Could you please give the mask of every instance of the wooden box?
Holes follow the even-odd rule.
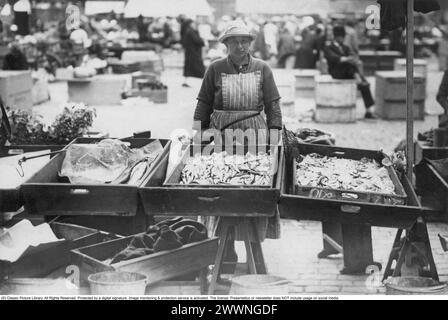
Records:
[[[285,166],[282,172],[282,183],[280,200],[279,205],[279,211],[282,218],[328,222],[336,222],[346,224],[365,224],[373,226],[387,227],[405,229],[412,227],[419,216],[428,217],[434,215],[440,214],[422,207],[409,180],[404,175],[400,180],[407,196],[407,205],[380,204],[334,199],[326,199],[324,196],[316,194],[314,198],[309,196],[299,195],[294,195],[294,180],[291,162],[285,161]],[[349,154],[353,157],[358,157],[359,159],[363,157],[375,158],[382,152],[367,150],[342,148],[338,147],[301,144],[300,152],[315,152],[332,156],[342,153]]]
[[[32,99],[32,89],[33,83],[31,73],[30,71],[6,71],[0,70],[0,94],[6,106],[17,109],[27,110],[31,110],[33,104]]]
[[[51,159],[49,163],[21,186],[22,193],[25,200],[25,207],[30,214],[37,214],[53,216],[93,215],[100,216],[135,216],[139,205],[138,189],[137,186],[103,184],[99,185],[60,183],[58,181],[58,174],[64,159],[64,152]],[[170,142],[169,140],[160,140],[165,149],[163,153],[153,162],[152,168],[147,175],[151,175],[157,165],[168,153]],[[132,139],[121,139],[130,143],[130,148],[138,148],[156,140],[154,139]],[[76,144],[81,144],[96,143],[103,139],[89,138],[78,138],[71,143]]]
[[[188,274],[206,267],[214,263],[218,247],[218,238],[213,238],[198,242],[185,245],[175,250],[163,251],[138,258],[125,261],[110,265],[104,262],[127,247],[132,240],[133,236],[128,237],[81,248],[72,251],[71,258],[72,264],[77,265],[80,269],[81,280],[85,280],[90,274],[105,271],[121,271],[134,272],[145,274],[148,278],[150,284],[160,281],[170,279],[177,276]]]
[[[362,61],[364,74],[367,76],[373,75],[377,70],[378,66],[377,55],[375,51],[371,50],[361,50],[359,53],[359,57],[361,61]]]
[[[443,218],[442,221],[448,221],[448,183],[432,165],[426,161],[423,161],[415,166],[414,170],[416,178],[416,192],[421,198],[422,204],[440,213]]]
[[[356,106],[356,93],[357,89],[355,80],[340,80],[331,78],[331,76],[323,75],[321,76],[317,76],[316,79],[315,95],[316,105],[327,106],[341,107]]]
[[[383,70],[385,71],[394,70],[394,62],[397,58],[401,58],[403,56],[401,52],[397,51],[378,51],[376,52],[378,61],[377,70]]]
[[[50,100],[49,86],[47,81],[45,80],[37,79],[33,79],[32,96],[33,105],[37,105]]]
[[[131,96],[134,97],[143,97],[148,98],[148,100],[153,102],[161,104],[169,102],[168,101],[168,89],[153,90],[149,88],[142,88],[141,90],[137,89],[132,89],[131,92]]]
[[[132,74],[132,88],[137,88],[137,81],[142,79],[145,80],[152,82],[159,81],[160,79],[160,75],[150,72],[145,72],[139,71]]]
[[[351,123],[356,122],[356,105],[338,107],[317,105],[315,113],[315,121],[319,123]]]
[[[382,71],[380,72],[376,72],[376,91],[375,98],[377,103],[383,101],[406,101],[406,71]],[[421,101],[426,99],[426,80],[424,76],[420,74],[414,73],[414,101]]]
[[[320,75],[320,71],[315,70],[301,69],[303,70],[298,70],[294,72],[295,80],[295,97],[305,98],[314,97],[315,89],[316,84],[315,77]]]
[[[378,101],[375,107],[375,111],[381,119],[388,120],[405,120],[407,113],[407,108],[406,101],[391,101],[385,100],[387,101]],[[413,118],[417,120],[424,120],[425,112],[425,100],[421,101],[414,101]]]
[[[351,191],[338,189],[334,189],[322,187],[312,187],[299,185],[295,179],[294,194],[307,196],[313,198],[318,198],[320,197],[328,199],[335,199],[351,201],[376,203],[377,204],[383,204],[402,205],[406,204],[407,196],[395,171],[392,167],[386,167],[388,173],[395,187],[396,194],[387,194],[376,192],[369,192]],[[350,153],[345,154],[340,151],[336,156],[347,159],[359,160],[359,156],[355,155],[355,153],[350,154]],[[294,180],[296,176],[297,161],[293,161],[292,173]],[[380,163],[380,159],[383,155],[379,153],[375,160]],[[300,153],[304,155],[312,153],[311,149]]]
[[[448,147],[439,147],[427,146],[424,141],[417,141],[419,140],[415,141],[415,157],[414,159],[416,164],[420,163],[424,158],[426,158],[432,160],[436,160],[446,158],[448,158]]]
[[[87,228],[81,226],[63,223],[55,222],[50,224],[50,226],[57,237],[65,240],[60,242],[44,244],[36,247],[29,248],[25,254],[14,263],[4,261],[0,261],[0,275],[12,278],[25,277],[42,277],[47,275],[53,271],[70,263],[70,250],[115,239],[121,238],[120,236],[93,229]]]
[[[425,77],[427,77],[428,71],[428,64],[426,60],[422,59],[414,59],[414,71],[415,73],[423,75]],[[399,58],[401,59],[396,59],[394,63],[394,70],[397,71],[406,71],[407,66],[407,62],[406,59],[403,59]]]
[[[168,162],[168,156],[160,162],[152,177],[149,177],[139,190],[145,212],[149,215],[174,215],[195,216],[199,215],[224,216],[250,216],[254,217],[265,216],[272,216],[275,212],[278,200],[281,176],[279,172],[283,158],[283,153],[280,148],[277,153],[279,164],[275,175],[272,180],[272,186],[208,186],[190,185],[186,186],[172,183],[163,183],[167,178],[166,173]],[[196,154],[202,150],[201,146],[198,148],[191,146],[187,156]],[[219,153],[222,147],[216,147]],[[178,165],[183,167],[183,162]]]

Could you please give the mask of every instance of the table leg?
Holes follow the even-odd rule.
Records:
[[[228,236],[229,229],[229,225],[224,220],[222,223],[222,228],[219,235],[220,240],[216,257],[212,274],[212,277],[208,290],[209,295],[213,295],[215,291],[218,277],[222,263],[224,251],[226,244]]]
[[[383,281],[393,274],[392,265],[393,261],[397,259],[399,255],[399,251],[402,233],[403,233],[403,229],[399,229],[395,237],[391,251],[389,257],[386,268],[385,269],[383,277]]]
[[[343,224],[342,227],[344,262],[344,267],[341,271],[341,274],[365,274],[367,266],[376,265],[380,270],[382,265],[373,261],[373,253],[371,231],[371,225],[349,225]]]
[[[252,218],[250,224],[251,225],[256,241],[251,243],[253,253],[257,271],[258,274],[267,274],[267,267],[265,262],[264,255],[262,249],[261,243],[258,232],[256,227],[255,222]]]
[[[208,272],[208,268],[206,267],[201,269],[199,274],[200,290],[201,295],[203,295],[207,294],[208,289],[207,276]]]
[[[254,257],[250,240],[247,237],[244,242],[245,244],[247,256],[247,262],[249,269],[250,274],[257,274]]]
[[[334,241],[340,245],[342,245],[342,228],[340,223],[334,222],[322,222],[322,233],[328,236]],[[338,249],[336,248],[330,243],[327,240],[323,239],[323,249],[318,255],[319,259],[327,258],[329,255],[336,254],[340,253]]]

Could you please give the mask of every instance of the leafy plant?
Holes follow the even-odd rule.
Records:
[[[82,104],[67,105],[61,114],[58,115],[52,125],[48,126],[42,121],[42,117],[38,115],[32,115],[25,111],[21,110],[12,110],[8,112],[8,115],[11,126],[11,135],[10,142],[13,144],[30,144],[34,145],[38,144],[49,145],[53,144],[64,145],[76,138],[84,135],[93,124],[93,120],[96,116],[96,110]]]
[[[59,144],[66,144],[76,138],[86,134],[93,123],[93,119],[96,117],[96,113],[95,109],[88,107],[83,104],[77,104],[70,106],[66,106],[61,114],[57,116],[51,127],[51,135],[54,143]]]

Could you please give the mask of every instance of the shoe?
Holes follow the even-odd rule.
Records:
[[[192,86],[188,85],[190,84],[184,83],[183,82],[182,87],[186,87],[189,88]]]
[[[377,116],[376,116],[371,112],[367,111],[365,114],[365,119],[378,119]]]

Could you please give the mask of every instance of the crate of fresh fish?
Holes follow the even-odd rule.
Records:
[[[136,214],[139,201],[138,188],[153,171],[156,166],[168,152],[170,141],[166,140],[137,138],[117,139],[78,138],[62,150],[58,155],[53,158],[39,171],[23,184],[21,189],[25,202],[26,209],[32,214],[55,215],[107,215],[132,216]]]
[[[348,200],[386,204],[405,204],[406,200],[406,194],[395,172],[391,166],[384,166],[376,160],[365,157],[358,160],[343,157],[322,155],[317,153],[311,153],[302,155],[295,159],[293,169],[295,180],[295,193],[316,198],[343,199]]]
[[[340,175],[345,188],[349,190],[337,189],[340,185],[328,178],[319,178],[315,181],[318,186],[299,186],[297,180],[297,172],[296,167],[303,159],[285,158],[281,179],[281,192],[279,204],[279,211],[282,218],[331,222],[347,224],[366,224],[374,226],[397,228],[403,229],[410,228],[419,217],[429,218],[437,213],[422,206],[415,192],[412,184],[405,175],[398,176],[393,167],[388,166],[387,157],[381,151],[346,148],[331,146],[304,144],[298,144],[300,155],[304,158],[308,155],[318,154],[321,158],[331,158],[355,160],[359,162],[362,167],[366,162],[375,161],[380,167],[386,169],[395,187],[393,194],[371,191],[367,192],[350,190],[351,179],[358,179],[362,176],[367,177],[366,173],[351,171],[347,174]],[[305,174],[300,179],[302,184],[311,183],[315,180],[303,181]],[[355,186],[362,186],[361,181],[367,183],[361,179]],[[393,189],[389,181],[386,185]]]
[[[168,157],[161,162],[155,170],[154,175],[140,188],[140,192],[144,208],[148,214],[161,215],[190,215],[261,216],[269,216],[274,215],[279,196],[280,180],[279,169],[283,159],[282,149],[278,146],[267,146],[243,147],[238,151],[236,147],[227,148],[220,146],[199,146],[191,145],[185,153],[183,158],[171,172],[167,172],[168,164]]]

